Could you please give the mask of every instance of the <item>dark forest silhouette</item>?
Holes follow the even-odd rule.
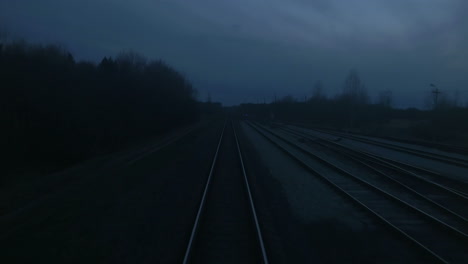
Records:
[[[295,122],[311,124],[317,127],[330,128],[372,135],[404,138],[462,145],[468,148],[468,107],[462,107],[446,97],[432,105],[430,110],[423,110],[414,108],[402,109],[392,108],[392,91],[382,91],[378,96],[376,102],[372,103],[365,87],[356,70],[351,70],[344,82],[342,92],[333,97],[328,97],[324,94],[322,82],[317,81],[313,87],[311,97],[302,101],[296,100],[291,96],[286,96],[269,104],[243,104],[240,108],[240,112],[260,119]]]
[[[187,80],[178,72],[161,61],[147,61],[144,57],[131,52],[119,54],[116,58],[105,58],[98,64],[87,62],[76,62],[71,54],[65,50],[56,46],[47,46],[31,45],[20,42],[16,43],[0,44],[0,64],[1,80],[0,113],[2,124],[0,139],[3,153],[7,158],[7,169],[22,168],[29,166],[52,167],[63,167],[93,156],[118,150],[134,142],[143,140],[198,119],[199,107],[195,99],[195,91]]]
[[[219,113],[221,108],[219,103],[197,102],[195,98],[196,92],[185,77],[162,61],[147,61],[144,57],[132,52],[122,53],[115,58],[106,57],[98,64],[83,61],[78,63],[68,51],[56,46],[41,46],[17,42],[0,44],[0,70],[1,76],[0,116],[2,121],[1,138],[2,153],[7,157],[5,169],[44,168],[47,172],[51,169],[62,168],[94,156],[115,151],[199,119],[200,113],[208,114]],[[342,129],[368,134],[405,136],[434,141],[467,144],[468,122],[468,108],[459,107],[448,100],[439,100],[431,110],[407,109],[392,109],[392,91],[384,91],[379,94],[376,103],[371,103],[365,87],[356,71],[351,71],[344,82],[343,92],[334,97],[327,97],[322,82],[317,81],[313,87],[312,96],[301,103],[289,95],[270,104],[241,104],[241,112],[261,118],[312,123],[317,126]]]

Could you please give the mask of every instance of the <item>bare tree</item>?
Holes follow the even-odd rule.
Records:
[[[459,103],[459,102],[458,98],[456,94],[453,94],[451,97],[447,92],[445,93],[444,93],[439,96],[439,99],[436,106],[438,108],[453,108],[458,107]]]
[[[342,97],[347,101],[353,104],[367,104],[369,99],[367,92],[367,90],[365,86],[361,80],[356,70],[351,70],[346,79],[344,84]]]
[[[0,54],[2,54],[4,48],[7,43],[8,43],[9,39],[9,35],[7,31],[3,28],[0,27]]]
[[[290,95],[287,95],[283,97],[278,101],[281,103],[292,103],[296,102],[296,98],[295,100],[294,97]]]
[[[314,100],[321,100],[325,98],[326,96],[323,89],[323,84],[321,80],[317,80],[319,81],[316,81],[313,88],[312,95],[311,99]]]
[[[147,59],[143,56],[136,52],[132,51],[126,51],[118,54],[116,61],[121,67],[124,67],[131,68],[137,71],[141,71],[147,64]]]
[[[7,31],[3,28],[0,28],[0,43],[4,43],[7,42],[9,35]]]
[[[385,107],[391,107],[393,103],[393,98],[392,91],[388,90],[384,90],[386,91],[381,91],[378,96],[378,99],[377,104],[378,104]]]
[[[453,95],[452,93],[453,99],[452,99],[454,107],[461,107],[462,105],[461,100],[462,96],[460,91],[459,89],[455,89],[457,90],[453,91]]]

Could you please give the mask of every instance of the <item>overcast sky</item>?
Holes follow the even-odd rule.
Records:
[[[383,90],[392,89],[396,106],[403,107],[413,106],[421,107],[430,90],[429,83],[435,83],[444,93],[452,95],[457,91],[465,103],[468,97],[468,0],[203,0],[0,0],[0,28],[14,38],[20,37],[32,42],[61,44],[73,52],[76,58],[97,61],[104,56],[113,56],[123,50],[134,50],[150,58],[164,60],[185,74],[192,82],[203,100],[209,92],[213,99],[228,105],[246,102],[271,101],[275,94],[279,97],[289,94],[301,99],[310,94],[315,80],[322,80],[329,96],[340,92],[345,78],[350,69],[357,69],[372,96]]]

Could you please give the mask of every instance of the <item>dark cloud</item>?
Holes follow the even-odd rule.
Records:
[[[467,0],[366,0],[352,1],[330,0],[237,0],[201,0],[197,1],[181,0],[137,0],[133,1],[115,0],[74,1],[70,0],[0,0],[0,21],[8,30],[33,41],[63,43],[81,58],[96,60],[101,56],[116,54],[119,50],[132,49],[155,58],[162,58],[183,71],[194,83],[203,99],[209,91],[213,98],[231,104],[249,101],[254,102],[288,94],[300,97],[310,92],[310,88],[315,80],[322,79],[330,95],[338,92],[346,74],[352,67],[358,70],[372,94],[385,89],[392,89],[396,102],[401,106],[420,106],[431,82],[437,83],[440,88],[450,92],[460,90],[463,97],[468,97],[468,17],[464,14],[468,8]]]

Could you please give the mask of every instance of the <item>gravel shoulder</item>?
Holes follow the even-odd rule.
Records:
[[[323,263],[423,263],[427,262],[406,242],[401,240],[400,237],[384,228],[359,207],[351,203],[320,180],[309,173],[286,155],[265,139],[245,123],[240,123],[245,139],[246,150],[249,162],[256,162],[249,167],[253,181],[255,196],[259,202],[258,209],[261,213],[260,221],[266,221],[267,244],[271,250],[274,263],[310,263],[314,262]]]
[[[55,196],[39,206],[35,207],[11,221],[1,223],[1,233],[0,246],[3,252],[1,258],[3,263],[152,263],[180,263],[188,240],[198,204],[223,123],[216,122],[210,125],[200,128],[167,147],[125,167],[92,175],[90,180],[74,182],[65,193]]]
[[[10,180],[2,183],[0,186],[0,219],[6,215],[11,214],[17,214],[22,211],[34,206],[41,202],[58,193],[63,192],[69,187],[81,182],[92,180],[102,174],[117,170],[131,164],[150,152],[154,152],[165,145],[185,135],[189,132],[207,125],[206,122],[183,127],[165,134],[157,136],[151,140],[139,143],[117,152],[99,156],[79,163],[71,167],[52,173],[38,171],[25,174],[9,175]]]

